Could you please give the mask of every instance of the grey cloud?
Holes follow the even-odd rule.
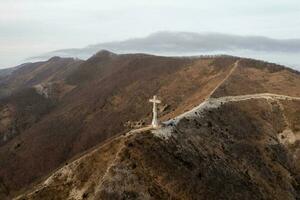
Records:
[[[265,37],[249,36],[242,36],[226,34],[210,33],[201,33],[203,34],[187,32],[158,32],[143,38],[135,38],[122,41],[110,42],[87,46],[86,48],[62,49],[29,59],[31,61],[44,60],[54,56],[69,57],[75,57],[83,59],[87,59],[88,58],[97,52],[104,49],[112,51],[116,53],[147,53],[161,55],[181,56],[198,55],[203,55],[225,54],[258,59],[281,64],[300,70],[300,60],[298,59],[300,56],[300,39],[273,39]]]

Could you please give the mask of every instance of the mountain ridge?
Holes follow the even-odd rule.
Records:
[[[166,57],[138,54],[117,55],[107,57],[107,52],[103,52],[105,57],[95,57],[83,62],[64,78],[62,86],[72,85],[71,89],[56,100],[55,107],[38,122],[0,148],[0,158],[7,163],[0,163],[0,176],[12,195],[20,189],[38,180],[71,158],[104,141],[147,123],[151,120],[151,111],[148,100],[150,94],[157,94],[162,98],[163,104],[159,109],[162,121],[167,121],[194,107],[205,100],[215,91],[213,97],[229,96],[233,90],[238,95],[243,95],[243,85],[236,81],[253,81],[261,93],[279,91],[283,95],[299,96],[300,91],[297,85],[300,81],[299,75],[295,72],[276,65],[235,57],[190,57],[186,58]],[[238,62],[238,66],[229,77],[228,75]],[[275,76],[281,83],[272,82]],[[285,91],[280,85],[291,87]],[[247,92],[256,93],[256,90],[247,90]],[[25,160],[30,160],[30,165],[25,164]],[[254,76],[248,76],[255,70]],[[14,166],[13,175],[10,166]],[[240,85],[234,89],[232,85]],[[260,78],[261,73],[266,79]],[[222,88],[221,92],[215,88]],[[18,166],[18,162],[24,163]],[[45,154],[49,155],[46,160]],[[243,73],[238,73],[241,69]]]

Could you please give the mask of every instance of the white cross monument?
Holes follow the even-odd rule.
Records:
[[[153,103],[153,117],[152,122],[151,124],[153,128],[157,128],[159,124],[158,122],[157,115],[157,108],[156,104],[162,103],[161,102],[161,101],[157,99],[157,96],[153,96],[153,99],[151,99],[148,101]]]

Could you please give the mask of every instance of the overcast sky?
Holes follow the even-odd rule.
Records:
[[[243,35],[259,35],[281,39],[300,38],[300,0],[294,0],[183,0],[108,0],[4,0],[0,0],[0,67],[8,67],[18,64],[25,58],[62,48],[82,47],[86,45],[137,37],[142,37],[154,32],[163,30],[174,31],[203,32],[214,32]]]

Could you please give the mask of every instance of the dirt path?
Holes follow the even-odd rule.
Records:
[[[242,95],[236,96],[228,96],[217,98],[210,98],[200,104],[200,105],[195,107],[189,111],[186,112],[180,115],[175,118],[168,121],[164,122],[164,124],[174,123],[176,124],[181,119],[185,117],[195,117],[196,113],[201,115],[202,112],[209,109],[216,108],[222,105],[227,103],[232,102],[244,101],[254,99],[261,99],[282,100],[293,100],[300,101],[300,97],[295,97],[284,95],[275,94],[267,93],[261,93],[257,94]]]
[[[275,94],[269,93],[260,93],[256,94],[243,95],[235,96],[228,96],[217,98],[212,98],[209,100],[214,101],[222,101],[226,103],[226,102],[235,101],[240,101],[252,99],[262,99],[262,98],[266,99],[283,100],[300,100],[300,97],[295,97],[284,95]]]
[[[209,97],[213,95],[214,92],[215,94],[215,92],[220,86],[224,84],[233,73],[239,65],[240,60],[239,60],[237,61],[236,61],[230,71],[226,76],[213,90],[213,91],[210,92]]]

